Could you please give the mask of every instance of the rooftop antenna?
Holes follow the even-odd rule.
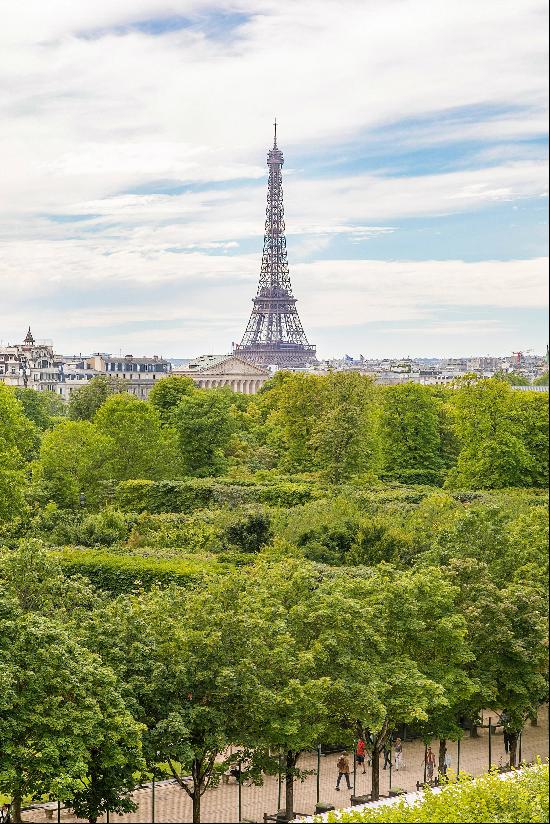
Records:
[[[274,144],[273,148],[276,149],[277,147],[277,123],[276,118],[275,116],[274,125]]]

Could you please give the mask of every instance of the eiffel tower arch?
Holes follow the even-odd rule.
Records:
[[[296,308],[296,300],[293,296],[288,264],[285,231],[282,179],[283,154],[277,145],[277,126],[275,121],[275,127],[273,148],[268,152],[267,163],[269,171],[264,242],[259,283],[250,318],[240,344],[234,346],[234,354],[261,366],[275,365],[281,368],[301,368],[316,363],[316,347],[309,343]]]

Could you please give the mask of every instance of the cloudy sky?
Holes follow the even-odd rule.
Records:
[[[284,157],[284,192],[291,277],[304,327],[321,357],[346,353],[370,356],[493,354],[546,347],[547,190],[546,0],[124,0],[4,0],[0,38],[2,184],[0,198],[0,340],[21,341],[30,322],[36,338],[51,338],[58,352],[104,351],[181,357],[224,352],[242,336],[257,283],[262,245],[267,170],[265,162],[276,114]]]

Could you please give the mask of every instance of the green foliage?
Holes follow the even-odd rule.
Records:
[[[128,537],[129,527],[128,517],[123,513],[111,507],[107,507],[99,512],[87,514],[80,524],[76,534],[71,543],[82,544],[86,546],[107,546],[124,541]]]
[[[362,520],[352,546],[345,558],[345,562],[350,565],[356,565],[365,564],[373,566],[381,562],[394,563],[400,565],[407,564],[414,557],[415,552],[411,535],[405,530],[393,525],[389,519],[380,517]]]
[[[163,428],[156,408],[132,395],[126,394],[117,394],[108,398],[98,410],[94,418],[94,423],[98,431],[111,439],[114,444],[114,452],[111,464],[111,478],[118,481],[133,478],[140,478],[156,480],[176,477],[180,474],[176,437],[172,430]]]
[[[453,488],[470,488],[475,489],[538,485],[547,476],[548,412],[548,399],[538,393],[527,393],[514,392],[507,383],[498,380],[482,380],[466,384],[456,391],[453,400],[456,430],[462,445],[456,466],[449,474],[447,484]]]
[[[163,556],[185,553],[206,553],[219,550],[221,541],[221,531],[210,523],[210,517],[203,518],[175,513],[155,514],[145,512],[133,519],[133,527],[127,542],[127,549],[138,554],[143,547],[152,548],[157,548],[157,555],[161,549]],[[173,553],[168,551],[172,549],[178,551]]]
[[[336,373],[327,377],[324,389],[327,398],[326,407],[316,425],[309,443],[315,452],[316,464],[331,482],[338,483],[351,476],[365,471],[373,465],[374,445],[371,380],[355,373],[347,374]]]
[[[115,497],[116,502],[123,510],[132,512],[142,512],[148,508],[148,493],[153,484],[151,480],[129,480],[118,483],[116,488]]]
[[[402,822],[448,822],[452,824],[459,822],[499,824],[526,822],[547,822],[549,814],[548,771],[547,764],[524,768],[519,774],[507,775],[503,781],[496,772],[482,776],[472,781],[467,777],[461,778],[458,782],[452,781],[436,792],[426,786],[423,797],[412,804],[402,801],[376,809],[365,808],[361,810],[329,813],[326,819],[330,822]]]
[[[114,593],[134,592],[140,589],[148,589],[157,585],[166,586],[173,583],[183,587],[197,586],[206,576],[223,571],[223,566],[217,562],[198,557],[181,559],[168,559],[115,554],[103,551],[73,548],[53,552],[53,557],[57,560],[66,575],[79,575],[87,577],[94,587]]]
[[[0,740],[0,790],[13,798],[14,818],[18,820],[22,798],[51,794],[63,799],[71,798],[82,777],[88,775],[92,750],[102,751],[107,759],[114,755],[135,766],[140,764],[139,728],[126,709],[117,690],[115,677],[111,671],[103,666],[99,657],[84,649],[69,637],[69,633],[55,622],[33,612],[20,612],[15,601],[0,601],[0,647],[2,662],[2,691],[0,701],[0,725],[2,729]]]
[[[228,542],[237,545],[243,552],[258,552],[263,546],[269,542],[272,536],[271,525],[271,520],[267,514],[260,512],[255,512],[246,515],[228,526],[225,532],[225,536]]]
[[[514,370],[510,372],[496,372],[493,377],[496,379],[506,382],[512,386],[525,386],[530,385],[528,378],[522,374]]]
[[[61,397],[50,391],[37,391],[33,389],[21,387],[17,387],[14,391],[16,397],[22,404],[26,417],[34,423],[40,430],[44,431],[53,425],[56,418],[64,415],[66,411],[65,403]]]
[[[157,382],[149,393],[148,400],[157,410],[161,421],[164,426],[172,426],[173,422],[173,415],[182,397],[187,395],[191,395],[194,391],[194,383],[191,378],[182,376],[169,376]]]
[[[24,461],[19,451],[13,446],[8,446],[0,440],[0,521],[6,521],[15,519],[22,515],[25,510],[25,493],[27,486],[26,474],[24,470]]]
[[[44,434],[40,451],[39,462],[35,464],[33,474],[40,496],[63,507],[79,507],[80,493],[85,495],[87,503],[93,505],[103,501],[104,495],[102,483],[111,477],[113,460],[115,453],[115,442],[107,435],[102,433],[91,422],[70,420],[62,422]]]
[[[26,417],[23,405],[17,398],[13,390],[0,382],[0,452],[8,452],[12,449],[16,449],[23,460],[28,460],[34,456],[39,444],[39,433],[37,427]]]
[[[542,386],[548,386],[549,384],[549,373],[547,369],[543,374],[538,377],[533,381],[533,385]]]
[[[127,392],[127,384],[125,380],[105,375],[100,375],[93,378],[82,387],[71,392],[68,404],[67,414],[70,419],[92,421],[96,413],[111,394]]]
[[[322,493],[310,485],[285,482],[262,485],[239,483],[233,479],[214,479],[190,478],[185,480],[172,482],[126,481],[117,485],[116,500],[119,506],[128,511],[159,513],[164,512],[190,512],[212,506],[235,506],[241,504],[264,503],[268,505],[290,507],[298,505]]]
[[[11,596],[19,609],[25,613],[36,613],[49,618],[55,618],[66,624],[71,619],[77,620],[82,613],[97,606],[97,597],[86,581],[77,578],[69,579],[65,577],[59,564],[38,540],[28,539],[20,542],[16,550],[0,550],[0,578],[2,590]]]
[[[203,391],[197,390],[191,395],[183,395],[172,416],[173,425],[178,435],[180,451],[188,474],[199,476],[222,474],[227,465],[225,451],[228,447],[234,427],[234,419],[230,413],[231,399],[229,394],[221,391]]]
[[[440,484],[442,479],[441,472],[443,466],[439,408],[439,403],[430,388],[411,383],[385,388],[382,395],[379,428],[382,471],[384,478],[397,480],[406,483],[415,483]]]

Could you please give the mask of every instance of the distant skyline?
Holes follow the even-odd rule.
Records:
[[[182,357],[228,352],[244,331],[259,276],[267,180],[266,153],[271,144],[274,115],[285,160],[283,175],[290,274],[303,325],[320,358],[360,353],[367,357],[503,355],[530,348],[543,355],[547,342],[547,8],[540,0],[445,0],[322,0],[82,0],[78,3],[7,0],[0,37],[2,196],[0,200],[0,340],[21,342],[30,323],[35,338],[52,338],[58,353],[102,351]]]

